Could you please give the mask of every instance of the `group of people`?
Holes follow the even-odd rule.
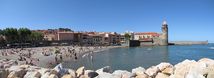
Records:
[[[71,59],[78,60],[80,55],[87,53],[91,56],[92,59],[92,57],[93,51],[98,50],[104,48],[101,46],[59,46],[55,47],[46,47],[30,48],[21,48],[5,49],[1,49],[0,52],[0,56],[5,56],[5,57],[7,56],[14,55],[18,56],[18,58],[16,57],[12,57],[17,59],[17,63],[21,62],[23,65],[23,63],[33,65],[37,65],[37,63],[41,60],[39,59],[43,60],[40,57],[47,57],[50,56],[50,57],[54,57],[54,63],[53,61],[49,64],[53,64],[56,63],[56,64],[61,62],[65,60],[63,59]],[[36,53],[38,57],[33,56],[35,55]],[[42,56],[40,55],[38,55],[38,54],[42,54]]]

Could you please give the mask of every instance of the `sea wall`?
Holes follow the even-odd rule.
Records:
[[[151,68],[145,69],[142,67],[133,68],[132,71],[120,70],[111,71],[111,67],[107,66],[97,70],[88,70],[87,68],[83,67],[81,67],[76,70],[69,69],[63,68],[61,64],[57,65],[56,67],[52,69],[39,67],[35,66],[25,65],[13,65],[15,64],[13,60],[0,60],[0,78],[214,78],[214,60],[206,58],[203,58],[197,61],[191,60],[185,60],[175,65],[169,64],[171,63],[166,63],[164,62],[154,66],[149,67]]]
[[[201,44],[208,44],[208,41],[173,41],[169,42],[169,44],[178,45],[188,45]]]

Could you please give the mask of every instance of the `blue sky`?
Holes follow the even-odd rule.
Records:
[[[129,30],[136,32],[148,32],[152,31],[157,32],[161,32],[160,27],[161,29],[161,23],[165,17],[169,26],[169,37],[170,41],[179,40],[192,40],[196,41],[201,40],[209,40],[210,42],[214,42],[214,0],[0,0],[0,29],[3,29],[7,27],[16,27],[14,28],[26,27],[32,29],[43,29],[65,27],[70,28],[77,31],[115,31],[120,33]]]

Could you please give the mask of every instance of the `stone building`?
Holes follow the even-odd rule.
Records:
[[[74,32],[58,32],[57,35],[57,40],[60,41],[73,41],[74,39]]]
[[[162,24],[161,30],[163,31],[161,33],[153,32],[140,32],[134,33],[134,40],[138,40],[140,43],[140,45],[160,45],[164,46],[168,45],[168,26],[166,20],[164,20]]]

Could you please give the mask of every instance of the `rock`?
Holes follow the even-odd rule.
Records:
[[[80,75],[80,77],[78,78],[90,78],[88,76],[84,75]]]
[[[148,78],[150,77],[146,74],[140,74],[135,77],[136,78]]]
[[[64,75],[60,78],[75,78],[70,74],[65,74],[67,75]]]
[[[17,70],[21,70],[19,66],[10,66],[12,67],[8,68],[9,72],[16,71]]]
[[[200,62],[205,63],[208,67],[210,65],[214,65],[214,60],[207,58],[203,58],[198,61],[200,64]]]
[[[78,68],[76,72],[77,76],[77,77],[81,77],[79,76],[84,75],[85,69],[84,67],[79,67],[81,68]]]
[[[112,73],[111,67],[109,66],[105,66],[107,67],[104,67],[100,69],[96,70],[96,72],[101,72]]]
[[[49,72],[44,73],[46,74],[42,74],[41,78],[48,78],[50,74]]]
[[[11,72],[8,76],[7,78],[19,78],[17,73],[15,72]]]
[[[29,65],[20,65],[20,68],[25,69],[29,68],[31,66]]]
[[[211,72],[207,74],[207,78],[214,78],[214,72]]]
[[[87,74],[89,78],[93,78],[99,75],[97,72],[88,72],[88,74]]]
[[[207,74],[207,78],[214,78],[214,65],[209,65],[206,69],[204,73],[205,73],[206,76]]]
[[[9,70],[9,73],[13,72],[11,75],[16,75],[17,77],[21,77],[22,78],[24,77],[24,75],[26,74],[27,70],[24,69],[19,67],[19,66],[12,66],[8,69]],[[10,75],[10,74],[9,75]]]
[[[103,70],[103,72],[111,73],[112,71],[110,66],[107,66],[102,68]]]
[[[71,69],[68,69],[68,74],[73,75],[71,76],[75,77],[75,71]]]
[[[94,78],[114,78],[114,76],[112,74],[104,72],[100,73],[99,74],[97,77]]]
[[[196,72],[192,72],[187,74],[186,73],[185,78],[205,78],[203,75],[199,74]]]
[[[156,66],[160,71],[161,71],[167,68],[172,68],[174,66],[169,63],[160,63],[160,64]]]
[[[52,74],[47,78],[58,78],[58,76],[54,74]]]
[[[163,73],[169,75],[173,74],[174,70],[173,68],[165,68],[165,69],[161,71]]]
[[[148,68],[145,73],[151,77],[154,77],[160,70],[155,66],[151,66],[153,67]]]
[[[145,69],[141,67],[137,67],[139,68],[132,69],[132,73],[138,75],[144,74],[145,70]]]
[[[33,72],[27,72],[24,77],[25,78],[40,78],[41,76],[41,74],[37,71]]]
[[[54,69],[54,71],[55,69],[58,74],[56,74],[60,77],[64,75],[64,74],[68,74],[68,70],[62,67],[62,64],[61,63],[57,65]]]
[[[50,74],[53,74],[58,75],[58,72],[56,70],[52,69],[50,70]]]
[[[41,73],[41,75],[43,75],[48,72],[50,72],[50,70],[45,68],[41,68],[41,69],[37,71]]]
[[[117,70],[112,73],[112,74],[117,77],[120,78],[130,78],[134,76],[133,74],[125,70]]]
[[[185,75],[188,74],[188,70],[189,71],[191,66],[197,63],[196,61],[192,60],[184,60],[183,62],[179,63],[174,66],[175,67],[174,74],[174,78],[185,78]]]
[[[169,78],[169,76],[165,74],[161,73],[158,73],[155,78]]]

